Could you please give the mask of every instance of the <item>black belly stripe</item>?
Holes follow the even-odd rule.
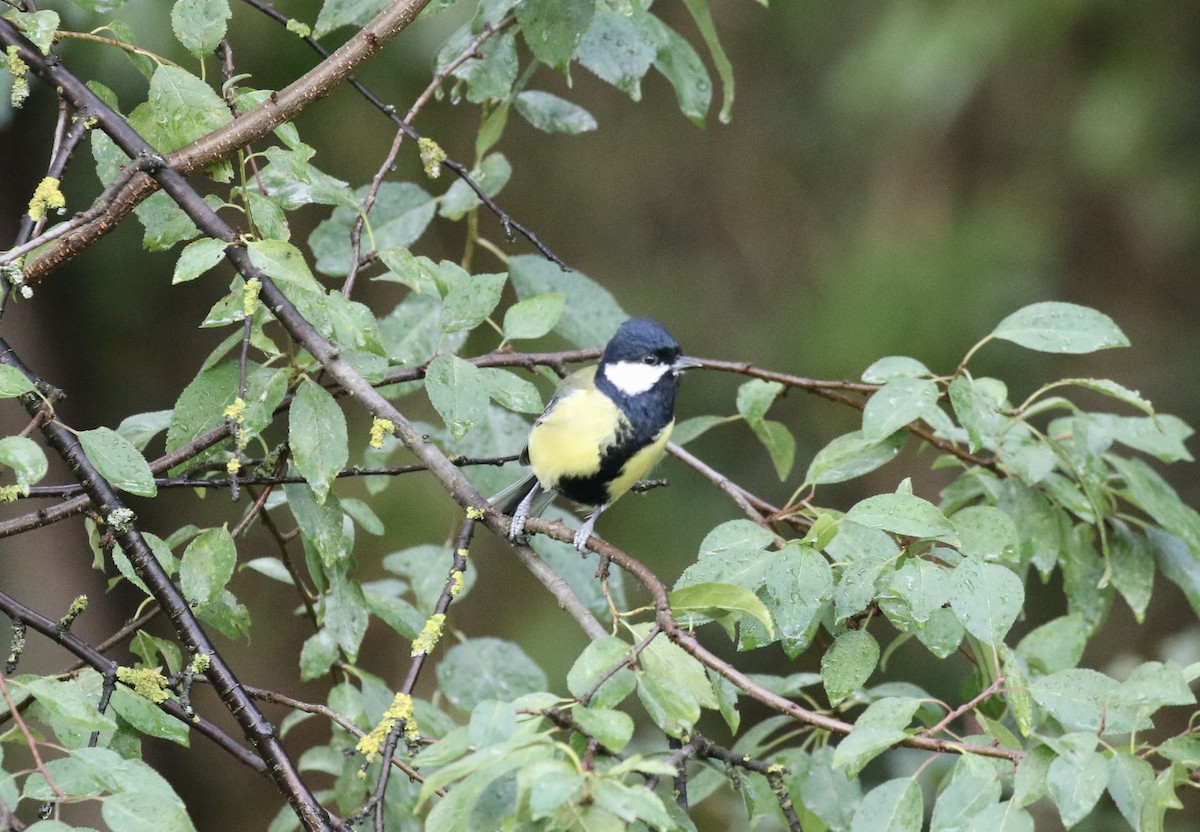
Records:
[[[652,433],[633,431],[626,426],[618,435],[618,441],[609,446],[602,455],[599,470],[590,476],[582,477],[565,476],[560,479],[556,486],[558,492],[572,501],[589,506],[599,506],[609,502],[608,484],[617,478],[629,459],[652,442],[662,430],[661,425]]]

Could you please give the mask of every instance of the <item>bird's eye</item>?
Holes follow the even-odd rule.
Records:
[[[642,360],[645,365],[653,366],[659,363],[659,357],[653,353],[645,355]]]

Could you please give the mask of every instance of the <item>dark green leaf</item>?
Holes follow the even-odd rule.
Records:
[[[502,154],[492,153],[484,159],[482,163],[470,171],[470,178],[490,197],[494,197],[500,192],[510,179],[512,171],[510,163]],[[466,213],[482,204],[478,195],[461,177],[452,183],[442,198],[441,205],[438,212],[440,216],[453,220],[461,219]]]
[[[171,22],[176,38],[194,55],[201,58],[214,51],[226,34],[227,22],[232,14],[227,0],[176,0],[171,12]]]
[[[902,378],[888,382],[869,398],[863,411],[862,436],[869,441],[881,441],[903,427],[916,420],[936,404],[939,394],[939,387],[930,379]]]
[[[900,778],[888,781],[872,789],[857,806],[850,832],[919,832],[925,817],[921,790],[916,780],[911,778]]]
[[[437,204],[429,194],[417,185],[409,182],[384,182],[379,190],[376,201],[368,217],[370,233],[363,227],[361,256],[370,253],[372,241],[376,250],[410,246],[419,239],[434,216]],[[347,274],[350,252],[350,231],[359,211],[346,207],[338,207],[328,219],[320,223],[309,238],[309,245],[317,258],[317,269],[334,277]],[[361,200],[366,196],[367,190],[365,186],[354,193]]]
[[[867,763],[884,751],[907,737],[907,727],[920,704],[920,700],[889,697],[873,702],[858,718],[851,733],[837,745],[833,757],[833,766],[844,768],[849,776],[856,776]]]
[[[526,91],[517,95],[514,101],[516,109],[532,126],[544,132],[555,133],[577,134],[597,129],[597,121],[587,110],[571,102],[549,93],[540,91]]]
[[[151,80],[147,105],[140,105],[130,119],[140,122],[137,127],[151,126],[150,131],[142,130],[159,152],[169,152],[184,146],[228,123],[232,118],[225,103],[208,84],[180,67],[163,64],[156,69]]]
[[[958,534],[954,526],[935,505],[911,494],[894,493],[874,496],[861,501],[852,507],[846,514],[846,519],[867,527],[880,529],[911,537],[939,539],[955,546],[958,542]]]
[[[578,347],[602,346],[610,339],[627,316],[607,290],[578,271],[566,271],[539,255],[519,255],[510,258],[508,265],[510,278],[519,297],[523,300],[547,293],[562,293],[566,299],[565,309],[554,330]]]
[[[154,497],[157,493],[154,476],[145,458],[128,440],[106,426],[95,429],[77,432],[77,437],[87,457],[106,480],[115,487],[138,496]]]
[[[835,706],[841,703],[865,683],[875,669],[880,653],[876,640],[866,630],[854,630],[841,634],[821,658],[821,673],[824,686],[831,705]]]
[[[0,365],[0,398],[8,398],[18,396],[27,392],[34,390],[34,385],[19,369],[5,365]]]
[[[1017,529],[1010,517],[998,508],[986,506],[969,506],[958,511],[950,518],[958,533],[960,542],[959,549],[964,555],[991,561],[1014,562],[1019,541]]]
[[[573,665],[567,676],[567,687],[574,697],[581,698],[593,690],[602,678],[620,664],[627,664],[633,654],[632,645],[616,637],[608,636],[590,642]],[[633,692],[636,682],[633,672],[627,667],[623,667],[605,681],[587,704],[593,707],[604,708],[615,706]]]
[[[1034,350],[1057,353],[1085,353],[1108,348],[1129,346],[1129,341],[1117,325],[1106,315],[1090,308],[1062,302],[1043,302],[1030,305],[1006,317],[991,333],[992,337],[1000,338]]]
[[[452,355],[440,355],[428,365],[425,378],[425,388],[431,402],[442,417],[453,436],[459,440],[486,418],[488,397],[488,391],[478,369],[471,363]]]
[[[202,604],[212,599],[228,582],[232,576],[237,558],[236,545],[225,527],[207,529],[191,541],[185,550],[180,565],[180,586],[186,598],[191,602]]]
[[[859,430],[832,440],[816,454],[805,475],[805,482],[815,485],[843,482],[873,471],[895,458],[908,438],[907,432],[899,431],[880,441],[867,440]]]
[[[700,706],[687,688],[675,688],[666,680],[652,674],[642,674],[638,679],[637,693],[647,712],[656,725],[670,736],[681,738],[690,734],[693,726],[700,717]]]
[[[330,0],[321,6],[313,32],[314,37],[320,38],[332,31],[345,26],[361,26],[366,23],[387,5],[387,0]]]
[[[1033,630],[1023,638],[1015,651],[1031,670],[1040,675],[1047,675],[1075,667],[1081,658],[1087,642],[1088,631],[1084,620],[1078,615],[1068,615],[1050,621]]]
[[[906,356],[889,356],[877,360],[864,371],[861,377],[862,381],[875,384],[884,384],[896,379],[911,379],[927,377],[932,375],[931,371],[920,361]]]
[[[125,418],[117,427],[117,432],[131,443],[138,451],[144,451],[145,447],[160,433],[168,429],[170,423],[172,410],[162,410],[151,412],[135,414]]]
[[[525,694],[544,689],[546,685],[545,675],[529,657],[515,644],[495,638],[478,638],[453,645],[438,665],[436,673],[440,688],[452,704],[467,712],[486,699],[495,699],[507,702]]]
[[[653,65],[671,84],[675,91],[678,104],[683,115],[702,128],[712,99],[712,83],[703,61],[688,41],[657,18],[651,18],[657,22],[661,40]]]
[[[344,578],[340,578],[331,582],[330,591],[325,595],[324,620],[324,629],[331,635],[350,662],[356,662],[359,647],[367,629],[369,618],[367,604],[361,587],[357,582]]]
[[[744,587],[718,583],[697,583],[672,591],[669,597],[672,613],[686,621],[690,613],[702,615],[721,621],[731,639],[735,637],[736,623],[743,616],[748,615],[759,621],[766,630],[769,638],[774,639],[774,629],[767,609],[752,591]]]
[[[517,6],[516,15],[524,38],[534,56],[540,61],[555,69],[565,69],[573,56],[583,34],[587,29],[595,13],[596,3],[592,0],[526,0]]]
[[[635,102],[641,98],[640,81],[656,57],[660,35],[647,21],[651,17],[639,7],[630,7],[631,14],[624,14],[606,5],[598,5],[595,14],[576,51],[576,56],[582,65],[600,78],[627,93]]]
[[[288,505],[295,517],[303,538],[315,551],[326,568],[331,569],[348,557],[351,543],[347,536],[343,522],[343,514],[336,496],[330,492],[323,504],[317,504],[311,487],[300,484],[290,484],[285,486]]]
[[[333,397],[324,388],[305,377],[296,391],[289,413],[288,444],[298,471],[310,485],[318,505],[323,504],[336,474],[344,468],[348,460],[348,439],[345,418]]]
[[[722,83],[723,91],[723,99],[718,119],[723,123],[729,123],[735,94],[734,78],[732,64],[720,43],[708,4],[703,0],[683,0],[695,21],[709,50],[712,59]]]
[[[621,711],[607,709],[580,707],[571,711],[572,716],[580,727],[608,750],[615,753],[620,753],[632,737],[634,728],[633,718]]]
[[[539,338],[551,331],[563,313],[566,298],[560,293],[548,293],[517,302],[506,310],[503,326],[504,337],[510,340]]]
[[[507,279],[505,273],[470,275],[452,263],[443,263],[439,273],[449,279],[449,288],[444,297],[441,318],[441,330],[447,333],[473,329],[485,320],[497,306]]]
[[[24,493],[28,493],[28,488],[42,479],[48,471],[48,461],[42,448],[31,440],[21,436],[11,436],[0,439],[0,465],[11,468],[15,476],[17,485]]]
[[[1060,756],[1051,762],[1047,776],[1048,793],[1058,807],[1063,824],[1069,828],[1077,823],[1090,813],[1108,784],[1108,768],[1104,755],[1092,749],[1069,758]]]
[[[985,562],[976,558],[965,558],[954,570],[951,576],[950,604],[957,618],[972,635],[989,644],[1001,642],[1023,607],[1025,595],[1022,582],[1011,570],[999,565]]]

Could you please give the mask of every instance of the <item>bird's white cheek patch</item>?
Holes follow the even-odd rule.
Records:
[[[606,366],[603,371],[607,379],[625,395],[631,396],[643,393],[651,389],[671,368],[666,364],[648,365],[641,362],[624,361],[611,364]]]

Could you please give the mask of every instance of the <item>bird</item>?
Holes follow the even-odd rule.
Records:
[[[599,364],[574,371],[560,383],[548,405],[534,423],[518,461],[531,469],[529,473],[491,498],[490,504],[512,517],[508,538],[522,542],[526,518],[540,515],[558,495],[593,510],[573,537],[574,547],[583,555],[588,551],[587,542],[601,513],[649,472],[661,458],[674,426],[674,405],[682,372],[702,365],[698,360],[684,356],[679,345],[662,324],[642,316],[624,321],[605,347]]]

